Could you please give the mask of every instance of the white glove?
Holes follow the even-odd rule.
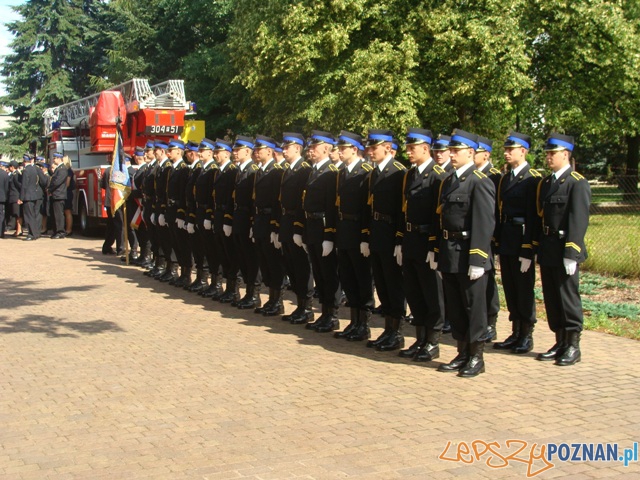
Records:
[[[303,243],[302,236],[298,234],[294,234],[293,237],[293,241],[297,246],[302,247],[303,247]]]
[[[227,237],[230,237],[232,233],[232,226],[226,225],[224,225],[223,228],[224,235]]]
[[[160,214],[158,217],[158,224],[163,227],[166,226],[166,223],[164,214]]]
[[[270,235],[270,243],[275,244],[277,238],[277,234],[275,232],[271,232]]]
[[[438,266],[438,262],[435,259],[435,252],[431,251],[430,250],[427,254],[426,261],[429,265],[432,270],[437,270]]]
[[[156,225],[156,222],[155,213],[152,213],[150,217],[150,220],[153,225]]]
[[[280,241],[279,240],[279,235],[274,233],[271,235],[274,235],[273,242],[275,248],[277,249],[281,249],[282,245]]]
[[[211,230],[212,228],[212,224],[211,220],[207,219],[206,218],[203,222],[203,225],[206,230]]]
[[[367,242],[361,242],[360,245],[360,252],[365,258],[370,256],[370,252],[369,243]]]
[[[184,220],[180,219],[176,219],[176,223],[179,229],[184,229],[184,224],[185,224]]]
[[[520,269],[521,273],[526,273],[529,269],[531,265],[532,261],[529,259],[523,257],[519,257],[520,265]]]
[[[394,256],[396,259],[398,265],[401,266],[402,266],[402,246],[400,245],[396,245],[394,249]]]
[[[571,276],[575,274],[577,265],[577,261],[571,259],[563,258],[563,262],[565,269],[567,275]]]
[[[334,242],[326,240],[322,242],[322,257],[326,257],[327,256],[333,251],[334,246]]]
[[[250,227],[249,236],[249,238],[253,239],[253,231],[252,227]]]
[[[194,224],[192,223],[187,223],[186,228],[187,232],[190,234],[194,234],[195,232]]]
[[[478,279],[484,275],[484,268],[476,266],[470,265],[468,271],[468,275],[472,281]]]

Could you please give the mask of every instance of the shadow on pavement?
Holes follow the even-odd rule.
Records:
[[[56,338],[64,337],[71,338],[78,338],[79,334],[86,335],[91,335],[109,332],[121,332],[125,331],[112,321],[98,320],[83,322],[67,322],[61,319],[53,317],[38,315],[26,315],[21,318],[16,320],[12,320],[5,317],[0,317],[0,334],[23,333],[37,333],[46,335],[47,337]]]
[[[41,288],[31,282],[12,282],[10,283],[0,284],[0,297],[2,300],[3,307],[8,308],[15,306],[25,306],[38,305],[53,300],[57,300],[64,297],[68,294],[89,291],[99,287],[95,285],[74,286],[55,288]]]

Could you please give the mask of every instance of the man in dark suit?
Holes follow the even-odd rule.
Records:
[[[52,204],[52,211],[54,219],[54,231],[51,237],[53,239],[60,239],[65,238],[65,228],[64,205],[67,195],[67,169],[62,160],[64,156],[60,153],[53,153],[53,172],[49,180],[48,191]]]
[[[195,197],[195,188],[197,180],[202,172],[202,163],[199,157],[199,144],[189,141],[185,147],[185,160],[189,167],[189,173],[184,193],[186,214],[184,228],[187,234],[189,248],[196,267],[196,279],[182,288],[192,292],[200,292],[208,288],[208,279],[209,273],[206,267],[206,263],[204,251],[203,237],[199,231],[200,227],[197,221],[197,211]]]
[[[527,135],[517,132],[511,132],[505,142],[505,159],[511,170],[500,182],[497,195],[498,206],[496,232],[497,251],[499,255],[503,288],[513,332],[505,341],[493,344],[495,349],[505,349],[518,354],[523,354],[533,350],[533,331],[536,321],[534,285],[535,281],[535,268],[532,264],[535,252],[534,240],[538,235],[540,220],[537,214],[536,201],[538,185],[542,176],[526,162],[526,156],[531,145],[531,138]]]
[[[279,207],[273,214],[273,221],[276,227],[277,240],[282,246],[286,272],[289,278],[292,289],[296,296],[296,308],[290,315],[283,315],[282,320],[295,324],[305,324],[313,319],[312,303],[313,295],[313,282],[309,257],[304,249],[303,236],[306,219],[303,204],[304,193],[307,182],[312,171],[311,167],[301,156],[305,143],[303,135],[293,132],[284,132],[282,145],[284,158],[289,164],[289,168],[285,169],[280,186]]]
[[[18,203],[23,205],[24,218],[24,222],[30,233],[25,240],[36,240],[41,237],[42,219],[41,209],[43,198],[43,193],[48,183],[48,179],[41,169],[35,166],[33,157],[28,157],[28,162],[25,158],[25,165],[22,176],[22,180],[20,196]]]
[[[173,247],[172,236],[169,223],[167,222],[166,215],[168,204],[167,189],[168,183],[173,167],[172,161],[167,157],[168,146],[168,142],[163,140],[159,140],[154,143],[154,153],[158,163],[155,174],[154,185],[155,200],[154,205],[154,213],[150,219],[157,225],[157,235],[160,248],[166,264],[164,268],[154,275],[155,278],[163,282],[169,282],[176,279],[178,274],[178,265],[174,258],[177,260]]]
[[[7,206],[9,198],[10,186],[10,177],[8,171],[9,164],[6,162],[0,162],[0,238],[5,238],[6,218]]]
[[[405,292],[413,318],[412,322],[416,330],[416,342],[407,349],[399,351],[399,356],[417,361],[430,361],[439,357],[439,339],[444,321],[444,297],[441,278],[436,271],[430,268],[429,262],[434,260],[436,234],[439,219],[436,212],[441,184],[446,175],[443,169],[436,164],[431,156],[430,147],[433,136],[430,130],[411,127],[406,137],[406,149],[412,168],[405,173],[402,195],[403,204],[402,209],[404,216],[397,232],[402,237],[402,266]]]
[[[580,334],[583,328],[583,315],[581,299],[579,291],[579,264],[587,259],[585,236],[589,221],[589,212],[591,193],[589,185],[583,176],[573,170],[570,161],[574,145],[573,137],[556,133],[552,133],[547,140],[544,148],[548,165],[553,173],[540,182],[538,201],[538,212],[542,219],[541,233],[539,237],[538,260],[540,267],[545,306],[549,326],[556,336],[556,343],[550,350],[537,356],[537,360],[546,361],[555,360],[555,364],[561,366],[573,365],[581,360],[580,343]]]
[[[495,259],[496,247],[495,238],[492,241],[492,251],[490,255],[494,266],[491,270],[487,272],[487,322],[488,324],[485,339],[486,343],[490,343],[497,338],[496,325],[500,307],[498,288],[496,280]],[[478,136],[478,146],[474,160],[475,165],[478,170],[483,173],[494,183],[496,193],[502,176],[500,171],[493,167],[491,162],[492,140],[482,136]]]
[[[386,130],[369,130],[366,146],[370,159],[375,165],[369,176],[369,195],[368,202],[371,214],[368,220],[367,230],[369,231],[367,246],[370,250],[373,276],[377,294],[381,302],[381,307],[385,320],[385,327],[383,332],[378,338],[367,343],[367,347],[374,347],[380,351],[390,351],[404,347],[404,338],[402,334],[402,324],[405,313],[405,297],[402,274],[402,236],[397,233],[403,218],[402,209],[402,188],[406,169],[401,163],[393,160],[392,151],[393,132]]]
[[[313,165],[303,196],[303,206],[306,218],[303,239],[309,255],[322,309],[321,315],[315,322],[307,324],[305,328],[312,329],[320,333],[330,332],[339,328],[338,310],[341,298],[341,290],[338,275],[337,255],[334,246],[337,216],[336,199],[336,178],[339,170],[331,162],[329,155],[335,142],[331,133],[313,130],[309,140],[308,155]]]
[[[144,151],[146,167],[142,180],[143,206],[143,219],[146,224],[150,246],[149,254],[140,262],[142,267],[149,268],[144,274],[152,277],[158,274],[163,275],[166,264],[160,253],[160,248],[157,231],[158,227],[155,218],[155,180],[158,168],[158,162],[154,151],[155,147],[154,142],[148,141],[145,146]]]
[[[487,279],[486,272],[493,268],[491,257],[491,242],[495,225],[495,190],[493,182],[475,168],[474,160],[475,152],[479,145],[477,135],[461,130],[454,130],[449,147],[452,153],[451,161],[456,171],[443,182],[439,199],[440,227],[437,233],[439,244],[436,261],[438,269],[442,272],[446,311],[452,327],[452,334],[457,343],[458,354],[450,363],[440,365],[439,371],[452,371],[463,377],[472,377],[484,372],[485,366],[483,357],[484,341],[487,325],[486,291]]]
[[[256,136],[255,148],[256,158],[260,166],[254,185],[254,211],[252,232],[259,263],[262,281],[269,290],[269,299],[263,306],[255,308],[255,313],[260,313],[266,316],[280,315],[284,313],[283,297],[284,269],[281,246],[274,237],[276,228],[272,220],[273,211],[278,208],[280,188],[284,168],[274,159],[274,152],[277,144],[274,139],[261,135]]]
[[[133,264],[138,265],[142,263],[146,263],[149,258],[150,252],[149,231],[143,216],[143,183],[148,167],[143,147],[137,147],[134,151],[134,161],[138,167],[134,170],[131,178],[132,190],[127,200],[129,202],[128,213],[129,219],[127,220],[132,229],[135,230],[139,248],[139,253],[138,258],[134,260]],[[137,213],[143,218],[139,219],[137,226],[131,226],[131,224]]]
[[[370,339],[370,330],[369,323],[374,305],[372,273],[368,245],[365,249],[367,237],[366,225],[370,214],[368,203],[368,177],[373,168],[358,156],[358,151],[364,151],[362,136],[343,130],[338,137],[338,147],[343,167],[338,174],[337,197],[338,217],[336,229],[336,246],[338,253],[339,278],[350,308],[350,323],[343,331],[333,334],[337,338],[344,338],[351,342]]]

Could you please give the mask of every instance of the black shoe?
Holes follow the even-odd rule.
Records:
[[[102,254],[107,255],[114,255],[117,253],[111,248],[105,249],[103,248],[102,250]]]
[[[439,344],[437,343],[433,344],[428,342],[425,346],[417,352],[413,358],[413,361],[420,362],[428,362],[433,360],[439,358],[440,354],[439,349]]]
[[[399,351],[399,356],[403,358],[412,358],[425,346],[426,342],[426,327],[420,325],[415,327],[416,331],[416,341],[407,349]]]
[[[536,357],[536,360],[543,361],[553,361],[557,359],[562,356],[566,347],[565,340],[565,330],[558,331],[560,332],[555,332],[556,342],[547,352],[538,354]]]
[[[485,366],[483,358],[483,353],[485,342],[483,341],[477,341],[470,345],[470,358],[466,365],[459,371],[458,376],[467,378],[474,377],[485,372]]]
[[[522,323],[520,333],[517,343],[511,348],[511,352],[517,354],[524,354],[529,352],[533,350],[534,344],[533,337],[533,333],[534,325],[530,323]]]
[[[353,332],[353,331],[357,329],[360,321],[359,309],[355,308],[350,308],[350,322],[344,330],[340,332],[336,332],[334,335],[334,338],[345,339],[349,337]]]
[[[327,333],[339,329],[340,325],[338,317],[338,308],[328,308],[326,316],[324,321],[315,328],[315,331],[319,333]]]
[[[450,363],[446,364],[442,364],[438,367],[438,371],[443,372],[457,372],[461,370],[468,362],[470,358],[470,355],[467,342],[459,341],[458,340],[457,345],[458,354]]]
[[[520,335],[520,330],[521,326],[519,320],[512,320],[512,332],[510,336],[502,342],[497,342],[493,344],[493,348],[501,350],[509,350],[513,348],[518,342]]]
[[[37,239],[30,235],[27,235],[27,238],[26,236],[25,241],[30,241],[35,240]]]
[[[562,354],[555,360],[555,365],[562,366],[570,366],[581,361],[580,342],[580,331],[568,331],[566,334],[567,342],[567,346]]]
[[[451,325],[449,321],[445,319],[444,325],[442,329],[442,334],[447,334],[451,333],[452,329]]]

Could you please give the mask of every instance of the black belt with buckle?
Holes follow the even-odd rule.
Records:
[[[308,219],[323,219],[325,216],[325,212],[305,212],[305,217]]]
[[[360,215],[356,214],[351,214],[339,212],[337,217],[341,220],[354,221],[358,221],[361,219]]]
[[[257,216],[258,215],[270,215],[272,212],[272,208],[258,208],[257,206],[255,210]]]
[[[566,232],[562,230],[552,230],[547,226],[543,226],[543,234],[546,236],[559,236],[557,237],[561,239],[566,236]]]
[[[443,230],[442,233],[445,240],[453,239],[454,240],[458,240],[462,239],[462,240],[470,238],[470,236],[469,232],[465,231],[459,232],[454,232],[446,230]]]
[[[282,209],[282,215],[294,215],[298,212],[295,210],[291,210],[283,208]]]
[[[236,204],[234,204],[234,211],[239,211],[250,212],[251,208],[247,206],[243,206]]]
[[[406,230],[407,232],[428,233],[430,229],[430,225],[426,224],[418,224],[407,222],[406,225]]]
[[[517,226],[521,226],[525,224],[525,217],[505,217],[503,223],[511,224],[512,225]]]
[[[372,215],[373,220],[379,221],[383,221],[389,223],[395,223],[393,218],[391,215],[383,214],[379,212],[373,212]]]

